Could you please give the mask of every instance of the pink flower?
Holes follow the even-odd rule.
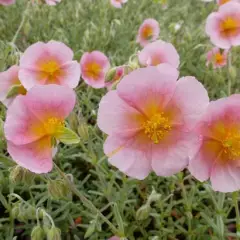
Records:
[[[137,38],[137,42],[142,46],[144,46],[148,44],[149,42],[157,40],[158,37],[160,33],[160,30],[158,22],[154,19],[146,19],[142,24],[139,29]]]
[[[193,176],[194,176],[201,181],[205,181],[210,178],[214,190],[222,192],[232,192],[240,189],[240,114],[240,96],[239,94],[211,102],[204,115],[196,128],[196,132],[199,136],[198,149],[190,161],[189,169]]]
[[[11,67],[6,71],[0,73],[0,101],[2,101],[5,106],[9,106],[11,104],[15,97],[9,98],[7,98],[7,96],[12,87],[17,85],[19,86],[18,91],[18,93],[24,95],[26,94],[26,90],[21,84],[21,83],[18,78],[19,67],[16,65],[15,65]]]
[[[98,51],[94,51],[92,52],[88,52],[84,53],[81,59],[80,64],[81,69],[82,73],[82,77],[86,83],[94,88],[101,88],[105,87],[105,75],[110,67],[110,64],[108,59],[102,52]]]
[[[223,67],[227,65],[227,62],[228,50],[224,50],[222,53],[219,48],[215,48],[213,49],[207,53],[207,66],[211,63],[212,63],[214,68],[219,68]]]
[[[220,5],[226,4],[227,3],[231,1],[238,2],[240,2],[239,0],[217,0],[217,4]]]
[[[75,88],[78,84],[80,79],[80,69],[77,61],[73,61],[73,54],[72,50],[63,43],[55,41],[51,41],[47,43],[38,42],[30,46],[23,54],[20,60],[20,65],[19,78],[23,85],[27,90],[31,88],[36,85],[56,84],[61,85],[67,86],[71,88]]]
[[[109,158],[110,163],[129,176],[139,179],[143,179],[153,170],[158,176],[169,176],[178,172],[185,168],[188,163],[188,157],[192,148],[195,144],[196,137],[190,133],[196,122],[205,110],[209,101],[207,92],[202,85],[193,77],[185,77],[177,81],[179,71],[167,64],[161,64],[156,67],[151,66],[135,70],[121,80],[117,87],[117,90],[109,91],[102,99],[100,103],[98,115],[98,125],[101,130],[109,135],[104,146],[104,152]]]
[[[218,12],[211,13],[208,17],[207,20],[206,27],[206,31],[207,35],[209,35],[211,40],[213,44],[220,48],[227,49],[233,46],[237,46],[240,45],[240,4],[235,2],[230,2],[220,6],[220,7]]]
[[[116,236],[114,236],[108,239],[109,240],[120,240],[120,238]]]
[[[122,8],[122,5],[128,1],[129,0],[111,0],[112,7],[113,6],[117,8]]]
[[[120,67],[116,67],[116,72],[113,78],[113,80],[107,83],[106,84],[107,89],[110,90],[111,90],[111,89],[113,85],[114,84],[119,81],[121,80],[121,79],[124,75],[124,68],[125,70],[124,66],[118,66]]]
[[[10,106],[8,110],[4,128],[8,147],[8,151],[12,158],[21,166],[28,169],[33,172],[38,173],[46,173],[51,171],[53,163],[52,162],[52,154],[53,145],[52,147],[53,138],[58,139],[60,134],[64,127],[64,120],[70,113],[72,111],[75,104],[75,94],[73,90],[67,87],[56,85],[39,86],[39,85],[30,89],[25,96],[18,96]]]
[[[6,6],[14,4],[16,0],[0,0],[0,5],[2,5]]]
[[[52,6],[56,5],[56,4],[61,2],[61,0],[45,0],[47,4]]]
[[[162,63],[167,63],[176,68],[178,68],[179,64],[180,64],[179,60],[179,56],[174,46],[170,43],[165,42],[160,40],[150,43],[144,47],[142,51],[138,54],[138,58],[140,63],[142,66],[146,66],[150,65],[154,66],[158,65]]]

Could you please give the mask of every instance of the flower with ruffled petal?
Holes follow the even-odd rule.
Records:
[[[27,94],[26,93],[26,90],[21,84],[18,77],[19,67],[16,65],[15,65],[11,67],[6,71],[0,73],[0,100],[5,106],[9,106],[18,94],[23,95]],[[8,96],[11,90],[14,90],[15,92],[16,93],[12,94],[14,96]]]
[[[221,68],[227,65],[228,51],[228,50],[221,51],[219,48],[214,48],[208,52],[207,55],[207,67],[210,63],[213,64],[214,69],[215,68]]]
[[[31,88],[36,85],[58,84],[59,85],[67,86],[71,88],[75,88],[78,84],[80,79],[80,69],[77,61],[73,61],[73,51],[63,43],[55,41],[49,41],[48,43],[38,42],[32,45],[26,49],[22,56],[20,60],[20,65],[19,78],[23,85],[27,90]]]
[[[189,169],[193,176],[197,178],[198,180],[203,181],[210,179],[212,186],[215,191],[226,192],[232,192],[240,189],[240,95],[238,94],[211,102],[204,115],[197,126],[195,131],[199,138],[197,150],[191,160],[190,159]]]
[[[206,32],[209,37],[210,35],[210,38],[213,44],[220,48],[227,49],[228,49],[233,46],[237,46],[240,45],[240,3],[234,2],[230,2],[223,5],[219,8],[218,12],[214,12],[209,15],[207,19],[206,28]]]
[[[150,19],[152,18],[144,20],[144,21],[140,27],[138,31],[137,41],[141,46],[145,46],[146,45],[150,42],[157,40],[158,36],[159,38],[160,30],[159,23],[154,19]]]
[[[165,42],[161,40],[160,40],[147,44],[138,54],[139,63],[143,66],[147,66],[151,65],[152,66],[156,66],[162,63],[167,63],[176,68],[178,68],[179,64],[180,64],[179,57],[179,56],[174,46],[170,43]]]
[[[48,5],[53,6],[61,2],[61,0],[45,0]]]
[[[86,83],[94,88],[101,88],[105,87],[105,76],[110,67],[110,64],[108,59],[102,52],[98,51],[94,51],[92,52],[88,52],[84,53],[80,61],[80,65],[82,73],[82,77],[83,79]]]
[[[111,0],[112,7],[113,6],[116,8],[122,8],[122,5],[126,3],[128,0]]]
[[[208,95],[202,84],[193,77],[185,77],[177,81],[178,77],[178,71],[174,68],[167,64],[161,64],[156,67],[151,66],[138,69],[125,76],[118,85],[116,90],[110,91],[103,97],[100,103],[98,115],[98,125],[100,129],[108,135],[104,147],[104,152],[109,158],[110,163],[129,176],[139,179],[143,179],[152,171],[161,176],[169,176],[178,172],[185,168],[188,164],[188,158],[195,145],[196,137],[191,132],[196,123],[202,115],[208,105],[209,101]]]
[[[53,148],[57,140],[61,140],[66,129],[64,123],[65,118],[70,114],[75,104],[75,94],[73,90],[67,87],[56,85],[39,86],[39,85],[30,89],[25,96],[18,96],[13,102],[8,109],[4,129],[8,147],[7,148],[9,153],[13,159],[17,163],[21,166],[35,173],[46,173],[52,170],[52,166]]]

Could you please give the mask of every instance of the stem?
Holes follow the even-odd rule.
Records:
[[[217,221],[218,233],[221,240],[225,240],[224,231],[224,224],[223,217],[221,212],[223,208],[225,197],[225,193],[219,193],[218,201],[217,206],[218,215],[217,216]]]
[[[93,203],[84,196],[76,187],[68,178],[62,170],[54,163],[55,167],[60,175],[61,175],[69,186],[69,187],[74,194],[77,195],[84,205],[90,210],[94,211],[96,215],[97,215],[110,227],[114,234],[118,234],[119,232],[117,228],[99,211],[93,204]]]
[[[192,231],[192,222],[191,213],[192,215],[191,210],[191,206],[188,200],[186,189],[183,180],[180,184],[181,190],[182,188],[182,193],[186,208],[187,212],[188,225],[188,239],[191,240],[192,238],[191,239]]]
[[[238,202],[238,192],[234,192],[232,195],[232,196],[234,203],[236,215],[236,228],[237,234],[236,232],[237,238],[239,240],[240,238],[240,216]]]
[[[12,45],[14,45],[19,34],[19,33],[21,30],[26,20],[27,15],[29,7],[31,3],[31,1],[29,1],[24,12],[23,11],[22,19],[18,28],[11,42]]]
[[[231,52],[229,52],[228,59],[228,72],[227,70],[228,74],[228,96],[232,95],[231,94],[232,82],[231,75],[230,70],[231,72],[232,63],[232,59]]]

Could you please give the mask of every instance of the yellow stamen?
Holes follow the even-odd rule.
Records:
[[[169,119],[166,117],[165,117],[163,113],[159,113],[152,116],[150,119],[143,123],[144,133],[156,144],[158,144],[160,140],[162,140],[171,129],[173,127],[171,127]]]
[[[220,5],[222,5],[230,1],[231,0],[220,0]]]
[[[150,39],[151,38],[153,34],[153,30],[151,26],[145,25],[147,26],[143,27],[142,32],[142,36],[146,39]]]
[[[86,64],[86,66],[85,71],[87,76],[91,78],[96,79],[98,78],[102,68],[101,67],[98,63],[94,62],[93,62]]]
[[[223,152],[227,155],[229,160],[235,160],[240,158],[240,131],[229,131],[225,139],[223,140],[222,144],[223,148]]]
[[[215,63],[220,64],[222,64],[224,61],[224,56],[219,52],[220,53],[216,53],[214,57],[214,59]]]
[[[230,17],[227,17],[221,22],[220,27],[221,31],[223,35],[223,36],[228,37],[235,36],[239,33],[240,29],[240,20],[234,17],[228,16]]]
[[[44,128],[46,132],[48,135],[52,135],[56,133],[58,130],[64,126],[64,122],[61,120],[57,118],[53,117],[48,119],[47,120],[44,124]]]

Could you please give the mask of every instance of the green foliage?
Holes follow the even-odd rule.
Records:
[[[209,184],[196,182],[187,171],[182,174],[166,178],[162,178],[152,174],[146,179],[142,181],[137,181],[127,177],[108,164],[102,148],[105,137],[96,126],[98,103],[106,91],[93,89],[82,83],[76,88],[78,99],[73,115],[68,118],[68,125],[74,132],[78,132],[80,137],[80,143],[69,146],[60,144],[59,151],[55,158],[55,162],[65,173],[69,173],[67,176],[81,194],[89,199],[93,204],[110,222],[118,231],[113,233],[113,228],[108,224],[88,205],[75,196],[71,198],[62,198],[63,194],[68,195],[65,184],[58,182],[62,189],[55,185],[49,191],[49,182],[58,181],[58,173],[54,169],[50,174],[37,177],[30,187],[20,182],[16,183],[9,182],[9,168],[14,165],[6,151],[6,142],[2,133],[2,120],[0,125],[0,239],[12,240],[15,235],[22,239],[30,235],[38,221],[45,226],[49,225],[48,239],[59,239],[60,232],[57,228],[61,229],[62,239],[76,239],[104,240],[117,233],[120,237],[126,237],[130,240],[158,240],[189,239],[193,240],[224,239],[228,236],[236,236],[234,207],[231,195],[215,193],[210,189]],[[38,41],[58,40],[64,42],[72,48],[75,54],[75,59],[79,61],[84,51],[98,50],[102,51],[111,59],[112,67],[126,63],[140,48],[135,42],[137,31],[139,26],[145,18],[154,18],[159,21],[161,29],[161,39],[171,42],[175,45],[181,57],[181,63],[180,72],[182,76],[192,75],[202,82],[208,90],[211,99],[227,96],[227,73],[226,69],[214,71],[210,68],[206,68],[206,52],[212,47],[204,32],[205,19],[215,7],[214,3],[205,3],[199,0],[167,0],[167,9],[162,8],[163,1],[143,0],[131,0],[121,9],[116,9],[111,6],[108,0],[63,0],[59,5],[52,7],[43,4],[30,6],[26,14],[26,20],[18,35],[15,43],[11,43],[17,30],[28,0],[17,0],[17,4],[7,7],[0,7],[0,71],[5,70],[10,66],[19,62],[19,56],[30,45]],[[231,76],[238,80],[239,56],[240,51],[236,47],[233,51],[233,64],[235,68],[231,69]],[[45,209],[56,225],[53,232],[53,226],[48,218],[41,216],[39,209]],[[0,115],[3,122],[6,114],[4,105],[0,105]],[[238,83],[233,81],[233,92],[240,92]],[[155,191],[155,198],[149,202],[153,187]],[[145,212],[147,205],[147,217],[141,213],[142,208]],[[75,220],[80,216],[82,220],[79,224]],[[55,234],[59,238],[53,238],[51,234]]]

